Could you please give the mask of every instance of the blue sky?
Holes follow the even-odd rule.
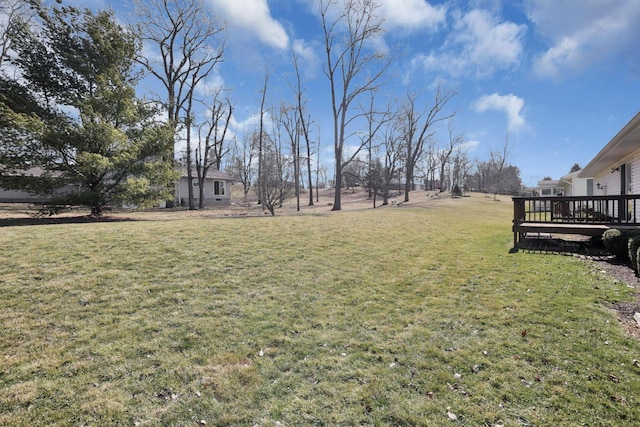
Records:
[[[574,163],[585,166],[610,139],[640,110],[640,50],[637,45],[640,35],[640,0],[475,0],[468,1],[378,0],[386,31],[384,39],[375,42],[393,56],[392,75],[380,94],[390,99],[399,98],[409,90],[422,93],[424,102],[430,102],[435,85],[456,90],[458,94],[448,103],[448,110],[456,113],[453,125],[467,140],[470,157],[486,161],[490,150],[500,149],[507,135],[512,148],[511,163],[519,167],[524,185],[533,185],[546,175],[556,179],[568,173]],[[332,148],[327,79],[323,73],[322,31],[316,0],[204,0],[214,13],[227,22],[227,43],[223,62],[210,80],[210,84],[224,84],[235,104],[234,131],[240,132],[256,119],[265,65],[273,71],[268,100],[274,105],[293,98],[287,82],[291,79],[290,50],[294,49],[301,60],[310,112],[322,139],[324,157],[330,162]],[[125,7],[118,0],[65,0],[64,3],[97,8],[112,7],[120,19],[126,20]],[[444,127],[435,138],[449,138]]]

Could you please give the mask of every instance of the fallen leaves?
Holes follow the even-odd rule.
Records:
[[[446,410],[448,418],[452,421],[456,421],[457,420],[457,416],[455,413],[451,412],[451,408],[449,407],[447,407]]]

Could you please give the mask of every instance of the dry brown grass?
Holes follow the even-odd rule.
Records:
[[[232,188],[232,202],[229,206],[208,208],[190,211],[184,208],[164,209],[158,208],[142,210],[128,209],[115,209],[106,212],[102,220],[167,220],[192,218],[264,216],[270,213],[261,207],[252,193],[245,199],[239,185]],[[66,222],[80,222],[89,221],[86,217],[90,213],[86,208],[75,208],[52,217],[38,217],[38,210],[39,206],[27,204],[0,204],[0,225],[55,223]],[[286,200],[282,207],[276,209],[276,215],[327,214],[332,211],[334,199],[334,189],[322,189],[317,196],[314,192],[314,205],[310,206],[308,192],[304,191],[300,198],[300,210],[298,211],[295,197]],[[448,193],[439,193],[435,191],[415,191],[411,193],[409,202],[403,203],[404,195],[396,193],[390,199],[390,205],[382,206],[382,198],[377,198],[375,208],[413,207],[429,207],[436,203],[448,205],[455,202]],[[367,198],[367,191],[362,189],[347,189],[342,192],[342,210],[347,211],[373,209],[373,199]]]

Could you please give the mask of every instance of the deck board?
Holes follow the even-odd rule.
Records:
[[[638,229],[638,227],[633,225],[613,224],[608,225],[602,224],[593,224],[547,223],[524,222],[514,226],[512,231],[522,233],[528,232],[541,233],[570,234],[579,234],[593,236],[601,236],[607,229]]]
[[[581,224],[553,223],[543,223],[523,222],[513,226],[514,240],[513,250],[517,252],[519,242],[528,234],[536,234],[540,236],[547,233],[550,239],[552,234],[574,234],[588,236],[602,236],[606,230],[612,229],[629,230],[639,230],[640,228],[636,225],[606,224]]]

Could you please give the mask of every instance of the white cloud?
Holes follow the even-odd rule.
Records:
[[[289,44],[289,38],[282,24],[272,17],[266,0],[209,0],[216,10],[220,10],[230,26],[238,27],[240,31],[252,33],[260,40],[264,43],[279,49],[286,49]]]
[[[207,95],[211,95],[219,91],[225,86],[224,80],[217,70],[214,70],[211,75],[207,76],[207,78],[202,81],[197,85],[196,90],[199,94],[207,96]]]
[[[614,66],[623,66],[630,61],[638,61],[637,42],[640,38],[640,3],[636,0],[625,1],[615,0],[567,0],[560,2],[553,0],[527,0],[525,4],[528,17],[535,25],[537,35],[550,42],[550,47],[534,59],[534,73],[546,77],[561,77],[565,72],[573,73],[582,71],[595,64],[617,64]]]
[[[525,124],[525,120],[521,113],[524,106],[524,100],[512,94],[504,95],[500,95],[497,93],[489,95],[484,95],[473,105],[473,109],[478,112],[484,112],[488,110],[492,110],[502,112],[506,114],[508,119],[508,129],[514,131],[522,128]]]
[[[446,6],[440,5],[435,7],[425,0],[382,0],[380,3],[381,14],[385,19],[385,26],[389,28],[394,28],[399,27],[407,29],[416,29],[425,27],[431,30],[435,30],[440,25],[444,23],[446,18]]]
[[[104,10],[106,7],[105,0],[93,0],[89,1],[83,0],[67,0],[64,2],[65,6],[71,6],[82,9],[87,8],[94,10]]]
[[[249,132],[259,124],[259,114],[253,114],[241,121],[238,121],[236,115],[232,114],[230,121],[230,128],[237,132]]]
[[[318,72],[321,68],[321,61],[313,47],[308,44],[303,40],[299,39],[295,39],[292,46],[294,51],[298,58],[300,68],[304,69],[305,74],[309,78],[313,78],[317,76]]]
[[[473,151],[480,145],[480,141],[476,140],[468,140],[470,141],[466,141],[461,145],[462,150],[466,150]]]
[[[453,75],[465,75],[474,74],[479,77],[485,77],[491,75],[498,69],[506,69],[519,65],[523,49],[522,39],[527,27],[510,22],[501,22],[486,10],[475,9],[465,14],[454,13],[454,27],[441,52],[431,52],[426,55],[420,55],[414,60],[430,70],[441,70]]]

